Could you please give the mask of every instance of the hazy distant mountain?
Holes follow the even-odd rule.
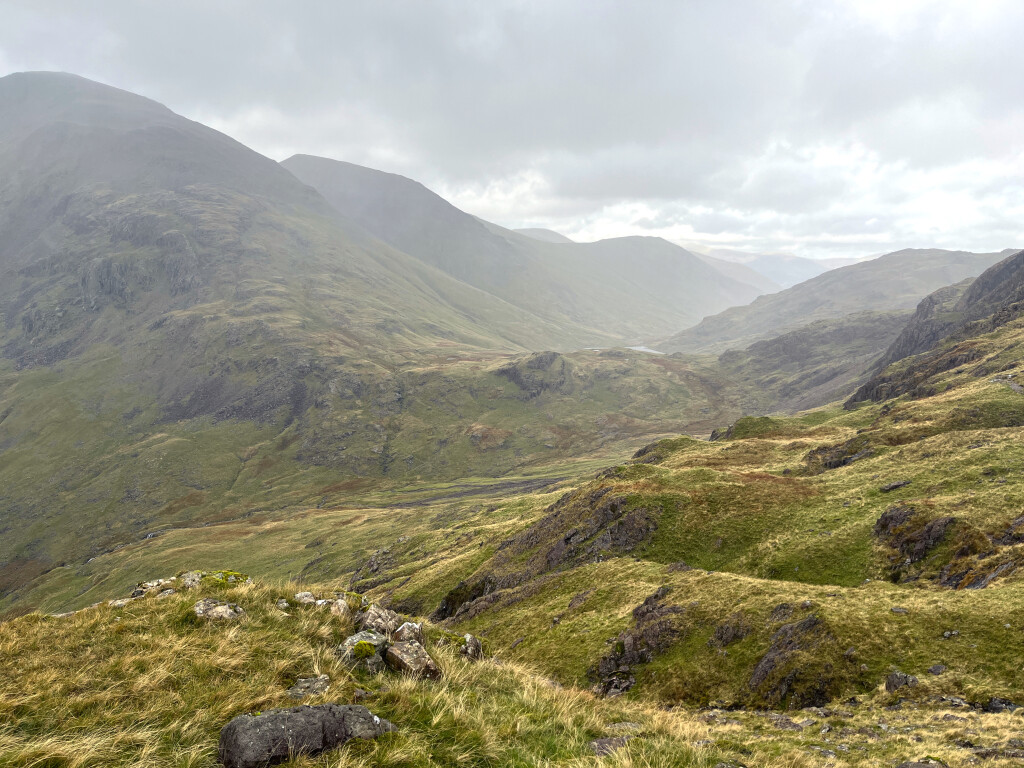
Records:
[[[520,228],[513,231],[540,241],[554,243],[571,243],[575,241],[559,233],[552,230],[541,228]]]
[[[753,286],[760,294],[775,293],[784,287],[760,272],[743,263],[718,258],[693,250],[694,255],[706,262],[720,272],[738,281]]]
[[[750,301],[760,290],[726,276],[684,249],[659,238],[625,237],[590,243],[549,243],[487,223],[458,209],[417,182],[398,176],[347,163],[299,154],[282,163],[300,179],[317,189],[337,210],[394,247],[439,268],[458,279],[556,324],[570,323],[593,329],[595,346],[610,335],[624,341],[650,339],[735,304]]]
[[[787,288],[814,277],[832,269],[856,263],[861,259],[810,259],[791,255],[754,253],[730,249],[718,248],[705,251],[709,256],[720,260],[742,264],[767,277],[783,288]]]
[[[690,352],[745,348],[753,342],[795,330],[813,321],[838,318],[855,312],[870,311],[890,312],[911,310],[923,297],[939,288],[979,274],[1010,252],[978,254],[934,249],[918,250],[908,249],[827,272],[778,293],[760,297],[750,304],[731,308],[675,335],[658,346],[662,350]]]

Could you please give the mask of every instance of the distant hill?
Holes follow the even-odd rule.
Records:
[[[726,276],[684,249],[659,238],[625,237],[590,243],[548,243],[485,222],[458,209],[416,181],[344,162],[299,154],[281,163],[301,180],[317,189],[337,210],[385,242],[453,276],[552,323],[593,329],[593,339],[580,345],[599,345],[610,336],[631,344],[669,333],[734,304],[750,301],[760,290]]]
[[[558,243],[571,243],[575,241],[559,233],[552,230],[540,228],[520,228],[512,231],[543,242]]]
[[[738,281],[752,286],[762,294],[774,293],[782,290],[783,286],[760,272],[743,263],[717,258],[694,250],[694,254],[720,272]]]
[[[942,287],[979,274],[1010,252],[980,254],[934,249],[908,249],[830,271],[778,293],[760,297],[748,305],[734,307],[708,318],[659,344],[657,348],[671,352],[716,352],[744,348],[756,341],[780,335],[818,320],[833,319],[864,311],[886,312],[911,311],[925,295]]]
[[[860,259],[812,259],[785,254],[756,253],[731,249],[718,248],[705,251],[709,256],[720,260],[744,265],[770,279],[783,288],[790,287],[833,269],[857,263]]]

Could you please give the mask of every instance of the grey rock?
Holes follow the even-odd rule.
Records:
[[[172,588],[168,588],[161,591],[156,595],[157,599],[163,599],[171,596],[176,594],[176,590]]]
[[[361,616],[359,620],[360,629],[387,635],[393,634],[403,622],[400,616],[394,612],[376,605],[371,605]]]
[[[219,744],[219,757],[225,768],[258,768],[285,761],[296,754],[315,755],[326,750],[334,749],[353,739],[372,739],[396,729],[391,723],[374,715],[366,708],[358,705],[346,706],[327,704],[313,707],[306,706],[269,711],[259,715],[239,715],[222,728]]]
[[[115,608],[122,608],[126,606],[132,602],[138,599],[138,597],[128,597],[109,601],[109,606]]]
[[[281,598],[276,601],[276,608],[283,611],[289,609],[290,605],[287,599]]]
[[[326,692],[330,685],[330,679],[326,674],[322,674],[312,678],[302,678],[298,679],[294,686],[288,689],[287,694],[294,699],[301,699],[309,696],[322,694]]]
[[[350,618],[352,614],[350,607],[345,599],[337,599],[331,604],[330,609],[331,615],[344,619]]]
[[[627,735],[626,736],[612,737],[598,739],[588,743],[594,754],[600,757],[609,755],[620,749],[624,748],[630,739],[635,737]]]
[[[297,603],[302,604],[312,604],[316,602],[315,596],[310,592],[301,592],[295,594],[294,598]]]
[[[181,575],[182,588],[187,590],[197,588],[200,586],[203,577],[203,573],[199,571],[189,571]]]
[[[917,685],[919,681],[915,676],[905,674],[897,670],[893,672],[886,678],[885,687],[886,691],[891,693],[903,687],[913,687]]]
[[[384,653],[387,646],[387,639],[382,635],[368,631],[361,631],[347,638],[336,650],[336,654],[345,661],[362,667],[374,673],[382,671],[384,667]],[[356,646],[361,643],[369,643],[374,649],[374,654],[364,655],[357,650]]]
[[[388,666],[394,670],[405,673],[417,678],[438,679],[442,676],[440,670],[422,645],[413,641],[398,642],[388,647],[385,656],[385,660]]]
[[[946,672],[948,668],[944,665],[940,664],[936,664],[929,668],[928,672],[933,675],[940,675]]]
[[[465,642],[460,649],[460,653],[471,660],[479,660],[483,658],[483,648],[481,640],[471,634],[467,633],[464,637]]]
[[[222,601],[215,600],[211,598],[204,598],[196,603],[193,609],[197,617],[209,620],[220,621],[231,621],[239,619],[245,615],[245,611],[240,607],[235,604]]]
[[[1019,708],[1019,705],[1007,699],[996,697],[992,697],[983,709],[987,712],[993,713],[1012,712]]]
[[[904,615],[908,614],[908,609],[898,606],[893,606],[891,609],[891,613],[899,615]]]
[[[397,642],[413,641],[423,645],[424,639],[421,623],[405,622],[394,632],[393,639]]]

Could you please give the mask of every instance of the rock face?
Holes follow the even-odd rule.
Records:
[[[387,648],[385,659],[388,666],[394,670],[409,674],[417,678],[438,679],[442,676],[440,670],[422,645],[414,641],[397,642]]]
[[[196,616],[203,619],[214,620],[233,621],[241,618],[245,615],[245,611],[240,607],[235,604],[216,600],[209,598],[205,598],[195,603],[194,610]]]
[[[397,631],[402,622],[402,618],[395,612],[372,604],[362,615],[359,619],[359,629],[385,635],[391,635]]]
[[[345,706],[327,704],[313,707],[305,706],[271,711],[258,715],[240,715],[229,722],[221,731],[219,746],[219,757],[225,768],[259,768],[284,761],[297,754],[314,755],[337,747],[353,739],[373,739],[396,728],[390,723],[374,715],[363,706]]]
[[[330,685],[330,678],[323,674],[313,678],[300,678],[287,692],[290,697],[298,700],[309,696],[322,694],[326,692]]]
[[[822,660],[820,651],[834,640],[824,622],[818,616],[812,615],[804,619],[780,627],[772,637],[769,649],[756,665],[748,684],[757,704],[775,707],[787,705],[791,708],[823,706],[828,702],[836,687],[836,670],[826,661]]]

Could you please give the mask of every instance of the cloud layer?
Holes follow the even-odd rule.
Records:
[[[0,33],[0,73],[30,69],[67,70],[147,95],[278,160],[300,151],[348,160],[415,177],[471,212],[507,226],[547,226],[579,239],[636,234],[813,256],[865,255],[912,245],[991,250],[1024,245],[1024,5],[1010,2],[930,2],[926,0],[788,0],[672,1],[368,2],[54,2],[6,2]]]

